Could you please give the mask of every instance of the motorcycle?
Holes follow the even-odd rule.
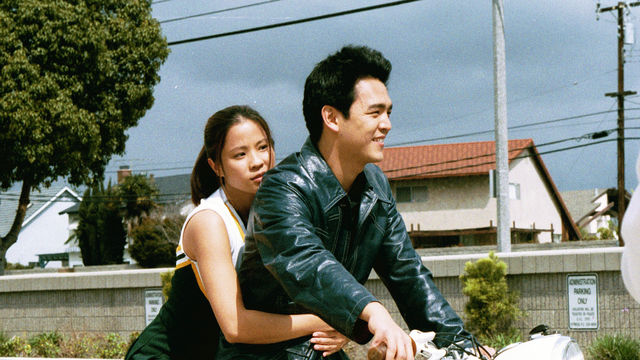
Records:
[[[530,331],[528,341],[510,344],[497,351],[491,356],[488,351],[480,351],[484,347],[473,338],[463,338],[456,342],[452,342],[449,346],[440,348],[432,341],[439,335],[434,332],[423,332],[416,330],[412,330],[409,335],[413,341],[415,360],[537,360],[541,359],[550,360],[584,360],[584,356],[578,344],[572,338],[556,333],[550,333],[547,325],[539,325]],[[383,360],[386,349],[382,348],[371,348],[368,353],[368,360]],[[468,339],[473,344],[471,348],[464,348],[462,344]],[[456,337],[461,336],[453,334],[439,334],[443,335],[450,335]]]

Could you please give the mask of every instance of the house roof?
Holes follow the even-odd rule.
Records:
[[[488,175],[490,171],[496,169],[495,145],[495,141],[476,142],[398,147],[384,148],[384,159],[379,165],[390,180],[413,180],[431,178]],[[571,239],[580,239],[580,233],[545,165],[532,139],[515,139],[508,141],[509,164],[527,150],[532,160],[540,171],[552,196],[559,208],[561,217]]]
[[[23,226],[26,226],[30,222],[54,202],[66,197],[71,197],[79,202],[81,199],[76,190],[72,189],[65,181],[59,181],[53,183],[49,188],[38,191],[31,191],[30,196],[30,204],[27,209]],[[9,231],[14,220],[18,204],[18,200],[20,195],[21,183],[13,186],[5,192],[0,193],[0,236],[5,236]]]
[[[162,204],[169,203],[178,203],[190,199],[191,195],[190,180],[190,174],[178,174],[180,175],[175,175],[159,177],[154,177],[154,182],[158,188],[159,193],[157,202]]]
[[[384,148],[384,159],[379,165],[390,180],[432,178],[458,176],[485,175],[495,168],[495,141],[487,141],[483,142],[476,142],[430,145]],[[532,139],[520,139],[518,140],[509,140],[509,158],[510,162],[524,151],[534,146]]]

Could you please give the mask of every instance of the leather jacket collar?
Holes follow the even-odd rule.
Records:
[[[332,207],[348,194],[342,187],[329,166],[315,145],[308,137],[299,153],[301,158],[300,162],[313,183],[317,184],[316,194],[324,206],[324,212]],[[372,164],[367,164],[364,169],[365,181],[363,194],[367,194],[371,198],[377,199],[385,203],[391,203],[392,201],[384,191],[384,184],[380,183],[380,179],[374,175],[372,167],[376,166]]]

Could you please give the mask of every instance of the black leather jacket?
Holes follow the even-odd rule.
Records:
[[[299,152],[291,155],[267,173],[254,201],[247,232],[243,258],[238,275],[246,308],[278,313],[316,313],[337,330],[360,343],[366,343],[371,338],[366,323],[357,318],[368,303],[378,300],[363,286],[373,267],[389,290],[408,326],[413,329],[468,335],[461,320],[434,285],[430,271],[423,266],[420,257],[413,248],[402,219],[398,212],[386,177],[377,166],[368,163],[360,177],[362,191],[357,220],[351,221],[349,197],[315,146],[308,139]],[[260,349],[283,349],[308,339],[297,340],[268,346],[252,346],[252,352],[261,353]]]

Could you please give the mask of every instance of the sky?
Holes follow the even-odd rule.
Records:
[[[119,166],[128,165],[134,173],[145,172],[160,176],[189,173],[201,146],[205,121],[216,111],[233,104],[247,104],[259,111],[269,122],[276,142],[276,158],[280,159],[299,149],[307,136],[302,115],[302,96],[305,79],[316,63],[348,44],[366,45],[381,51],[394,65],[387,88],[393,101],[392,128],[384,146],[430,144],[494,140],[493,46],[491,1],[424,0],[390,7],[266,30],[170,46],[171,52],[160,71],[161,80],[154,89],[155,103],[135,128],[129,129],[125,155],[114,157],[107,167],[107,177],[114,177]],[[510,139],[532,138],[556,185],[561,191],[611,187],[617,187],[616,132],[611,132],[604,143],[569,149],[595,142],[581,137],[596,132],[616,129],[617,101],[603,94],[617,91],[617,19],[614,12],[596,13],[596,0],[506,0],[504,5],[507,93],[507,119]],[[261,1],[154,0],[153,14],[161,23],[164,36],[171,42],[308,18],[393,1],[283,0]],[[640,91],[640,45],[627,45],[626,49],[625,90]],[[625,98],[626,137],[640,137],[640,95]],[[633,190],[638,184],[635,169],[640,140],[626,140],[626,189]],[[630,9],[627,22],[639,29],[640,7]],[[601,7],[613,6],[617,1],[601,1]]]

